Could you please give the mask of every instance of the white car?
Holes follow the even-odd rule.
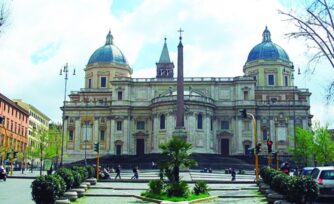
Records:
[[[334,197],[334,166],[328,166],[324,167],[315,167],[312,172],[311,175],[311,176],[317,183],[319,187],[319,197]]]

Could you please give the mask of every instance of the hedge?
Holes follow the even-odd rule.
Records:
[[[263,180],[266,184],[270,185],[271,189],[286,196],[289,201],[296,202],[304,202],[309,201],[311,202],[316,200],[318,195],[318,186],[316,182],[310,177],[304,176],[299,176],[297,177],[293,176],[289,176],[280,171],[273,169],[269,167],[263,167],[260,171],[260,175]]]

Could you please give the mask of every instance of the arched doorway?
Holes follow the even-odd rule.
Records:
[[[233,134],[229,131],[223,130],[217,134],[217,140],[218,152],[216,153],[219,153],[224,156],[226,156],[230,155],[230,142],[233,137]]]

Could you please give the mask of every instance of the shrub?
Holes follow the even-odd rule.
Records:
[[[60,186],[59,182],[56,178],[56,177],[49,175],[45,176],[41,176],[34,180],[31,185],[32,191],[32,198],[35,202],[37,204],[49,204],[54,203],[56,199],[60,196],[58,192],[61,192],[59,185]]]
[[[193,191],[196,195],[203,194],[209,194],[209,191],[207,183],[203,181],[198,181],[197,183],[196,181]]]
[[[81,179],[81,183],[82,182],[86,179],[88,178],[88,172],[86,168],[87,167],[83,167],[75,166],[71,168],[73,169],[72,170],[78,171],[80,173],[82,181]]]
[[[181,181],[178,183],[179,182],[174,182],[167,184],[166,190],[167,196],[173,197],[172,196],[178,197],[182,197],[186,196],[189,192],[189,188],[186,182],[185,181]]]
[[[56,174],[51,175],[53,176],[55,181],[56,181],[57,184],[56,189],[56,194],[59,196],[57,197],[61,197],[65,192],[67,187],[65,182],[63,178],[60,175]]]
[[[317,185],[313,179],[309,177],[300,176],[302,177],[291,177],[291,178],[288,183],[289,187],[289,188],[287,192],[287,197],[289,201],[295,202],[299,202],[303,203],[307,201],[313,201],[317,198],[318,194],[318,189]]]
[[[91,178],[96,176],[95,168],[92,166],[88,166],[86,167],[88,174],[88,178]]]
[[[270,172],[273,170],[269,167],[263,167],[262,169],[261,167],[260,174],[261,178],[263,179],[264,183],[269,184],[270,182],[269,183],[270,176]]]
[[[272,170],[274,171],[270,171],[268,181],[269,181],[268,185],[269,184],[272,189],[273,183],[273,178],[275,178],[275,176],[283,174],[283,172],[276,170]]]
[[[164,186],[164,182],[161,180],[151,180],[149,183],[149,192],[155,194],[160,194],[162,191]]]
[[[71,170],[66,168],[59,168],[56,172],[56,174],[62,177],[66,184],[66,190],[68,190],[73,187],[74,179],[74,178],[73,174]]]
[[[72,169],[72,173],[74,178],[73,187],[79,187],[81,183],[84,179],[82,179],[82,177],[79,171]]]
[[[281,185],[283,182],[283,180],[289,179],[286,177],[290,177],[289,176],[283,173],[278,173],[280,174],[277,174],[272,178],[271,185],[270,187],[275,191],[279,193],[284,194],[284,190],[283,190]]]

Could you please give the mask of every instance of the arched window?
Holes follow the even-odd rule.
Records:
[[[163,113],[160,117],[160,129],[165,129],[165,116]]]
[[[203,129],[203,123],[202,114],[198,114],[197,119],[197,129]]]

